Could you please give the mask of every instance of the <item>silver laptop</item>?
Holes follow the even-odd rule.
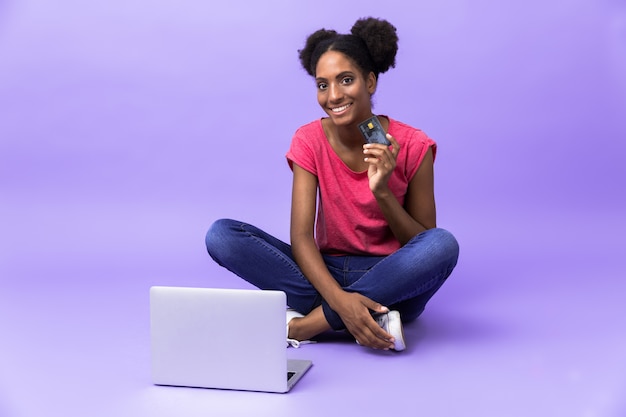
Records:
[[[150,289],[152,372],[153,383],[159,385],[182,386],[285,393],[292,387],[313,364],[307,360],[287,360],[285,327],[286,297],[283,291],[172,287],[155,286]]]

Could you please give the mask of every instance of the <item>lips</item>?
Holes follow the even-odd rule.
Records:
[[[352,104],[353,103],[348,103],[348,104],[338,107],[333,108],[329,109],[334,113],[340,113],[344,111],[349,108]]]

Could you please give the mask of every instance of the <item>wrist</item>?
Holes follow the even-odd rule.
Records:
[[[344,303],[342,300],[347,293],[341,288],[335,289],[325,297],[324,297],[326,301],[330,307],[333,311],[338,311]]]
[[[376,200],[381,201],[392,197],[393,195],[390,189],[386,186],[382,186],[372,190],[372,192]]]

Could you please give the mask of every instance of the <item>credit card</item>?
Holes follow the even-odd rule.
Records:
[[[390,141],[387,139],[383,128],[376,116],[373,116],[358,125],[361,132],[364,138],[367,143],[376,143],[383,144],[388,146],[391,145]]]

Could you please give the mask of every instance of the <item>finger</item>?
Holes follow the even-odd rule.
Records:
[[[397,142],[392,138],[396,145],[391,147],[386,146],[381,144],[371,144],[365,145],[363,151],[366,157],[373,156],[377,158],[385,161],[394,165],[397,158],[398,150],[399,146]]]
[[[347,329],[350,333],[360,345],[376,349],[390,349],[394,345],[390,335],[385,332],[372,317],[371,312],[378,313],[383,313],[388,312],[388,308],[373,300],[360,294],[354,293],[351,296],[356,303],[361,306],[358,313],[350,315],[343,315],[342,318]]]
[[[375,349],[381,349],[385,350],[393,348],[393,341],[390,335],[386,334],[369,314],[366,319],[367,320],[358,324],[353,323],[347,327],[348,332],[353,336],[358,344],[367,347]]]
[[[370,329],[375,336],[382,341],[387,344],[393,344],[394,340],[393,336],[385,331],[375,320],[373,317],[370,325]]]
[[[372,318],[372,323],[370,328],[369,326],[363,328],[355,338],[360,345],[376,349],[387,350],[393,348],[393,340],[390,335],[386,334],[377,324]]]
[[[378,324],[373,317],[370,316],[365,325],[375,339],[370,339],[371,342],[379,348],[385,348],[394,342],[392,335],[384,331]],[[379,313],[380,314],[389,312],[389,308],[366,297],[363,297],[364,299],[363,303],[367,308],[375,313]],[[368,333],[365,330],[364,333]]]
[[[363,159],[367,162],[373,162],[380,161],[386,165],[395,164],[395,160],[389,149],[372,148],[364,150],[365,158]]]
[[[389,312],[389,311],[388,307],[384,306],[381,304],[365,296],[361,296],[363,297],[363,304],[370,310],[376,313],[385,313]]]
[[[364,144],[363,145],[363,149],[366,150],[372,150],[376,149],[382,151],[388,150],[390,145],[386,145],[381,143],[366,143]]]
[[[391,143],[391,149],[390,149],[394,158],[396,158],[399,152],[400,147],[398,142],[397,141],[393,136],[388,133],[387,132],[386,137]]]
[[[372,167],[376,168],[375,172],[379,172],[384,174],[389,173],[394,170],[395,165],[395,161],[389,157],[384,155],[380,157],[368,157],[363,160],[368,163]]]
[[[388,148],[383,145],[379,144],[366,144],[363,148],[363,153],[367,156],[373,156],[377,158],[379,158]]]

